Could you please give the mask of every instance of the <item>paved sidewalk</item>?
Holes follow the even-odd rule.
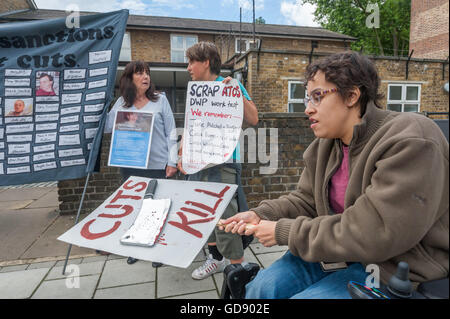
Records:
[[[69,244],[56,240],[59,236],[74,225],[75,216],[59,216],[57,189],[54,185],[49,187],[13,188],[0,188],[0,263],[0,299],[24,298],[41,299],[54,299],[58,298],[71,299],[162,299],[219,299],[222,286],[223,274],[217,274],[200,281],[191,278],[191,272],[205,260],[205,249],[201,251],[194,261],[187,269],[165,266],[156,269],[152,267],[151,262],[139,261],[131,266],[126,263],[126,257],[113,255],[104,256],[96,254],[94,250],[73,246],[65,276],[62,271]],[[266,248],[255,240],[245,251],[245,261],[258,263],[263,268],[268,266],[283,255],[287,248],[277,246]]]

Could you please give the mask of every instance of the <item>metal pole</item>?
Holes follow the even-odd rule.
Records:
[[[75,226],[78,222],[79,218],[86,191],[88,183],[89,177],[90,177],[90,173],[88,173],[85,184],[81,199],[78,211],[75,222]],[[63,269],[62,274],[65,275],[66,265],[67,267],[68,260],[72,246],[72,244],[70,244],[68,250],[64,265]]]
[[[255,0],[253,0],[253,43],[255,43]]]
[[[242,52],[241,48],[242,38],[242,7],[240,7],[240,22],[239,39],[239,54],[240,56]]]

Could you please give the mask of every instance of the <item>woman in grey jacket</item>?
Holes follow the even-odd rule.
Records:
[[[381,282],[385,283],[395,271],[397,263],[403,260],[409,264],[411,281],[415,283],[448,277],[449,268],[448,256],[449,244],[449,197],[448,143],[438,126],[431,120],[419,114],[384,111],[377,106],[379,80],[375,66],[368,58],[352,52],[333,55],[309,65],[306,72],[308,98],[306,111],[316,138],[304,153],[305,166],[295,191],[278,199],[262,201],[258,207],[223,221],[226,231],[255,235],[264,246],[289,245],[289,251],[268,268],[260,271],[255,279],[247,285],[246,298],[349,298],[346,287],[349,280],[365,283],[368,275],[365,271],[368,264],[380,270]],[[327,269],[327,263],[346,262],[345,269]],[[255,225],[248,228],[248,222]]]

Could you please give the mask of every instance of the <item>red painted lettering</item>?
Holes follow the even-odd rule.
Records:
[[[183,207],[182,206],[181,210],[186,212],[195,214],[202,217],[207,217],[208,215],[208,214],[201,212],[197,210]]]
[[[89,240],[94,240],[100,238],[105,237],[117,230],[121,223],[120,221],[116,221],[112,228],[104,232],[98,233],[91,233],[89,229],[90,225],[97,219],[93,219],[85,224],[82,229],[80,235],[81,233],[81,236]]]
[[[145,182],[140,182],[134,185],[129,185],[129,184],[134,182],[132,180],[128,180],[123,186],[124,189],[129,190],[130,190],[136,187],[141,186],[141,188],[137,190],[134,191],[137,192],[141,192],[141,191],[146,189],[147,187],[147,183]]]
[[[113,203],[120,199],[128,199],[139,200],[143,197],[139,196],[127,195],[123,195],[122,196],[123,192],[122,190],[119,190],[116,195],[110,202],[111,203]]]
[[[199,238],[202,238],[203,236],[201,232],[189,226],[190,224],[205,223],[214,220],[214,217],[210,218],[193,220],[192,221],[188,221],[187,217],[181,212],[177,212],[177,214],[181,219],[181,223],[179,222],[169,221],[168,223],[189,233]]]
[[[133,212],[133,207],[129,205],[106,205],[105,208],[120,208],[124,210],[124,213],[116,215],[112,214],[105,214],[103,213],[98,215],[98,217],[113,218],[121,218],[126,216]]]
[[[214,193],[206,190],[200,189],[195,189],[195,192],[204,193],[207,195],[219,198],[222,198],[224,195],[230,188],[231,187],[227,186],[219,193]]]
[[[207,211],[214,215],[218,206],[222,200],[223,199],[218,199],[218,200],[213,208],[201,203],[189,201],[184,202],[188,205],[192,205]]]

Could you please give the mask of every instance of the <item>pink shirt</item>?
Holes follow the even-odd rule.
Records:
[[[349,176],[349,163],[348,156],[349,150],[348,146],[343,146],[343,158],[341,164],[339,168],[332,177],[329,190],[329,201],[331,207],[335,213],[342,213],[344,210],[344,202],[346,190],[348,184]]]

